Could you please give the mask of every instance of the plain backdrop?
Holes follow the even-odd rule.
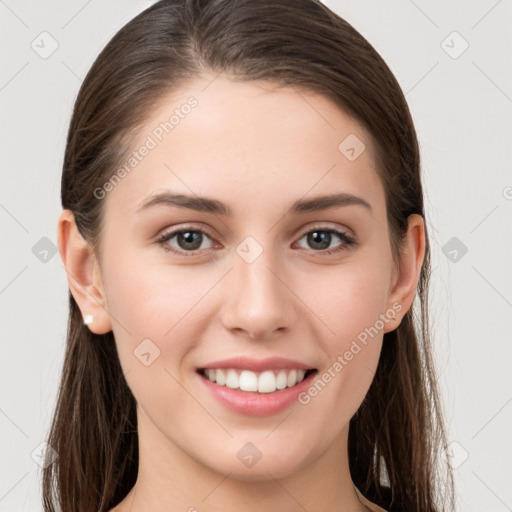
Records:
[[[455,469],[459,511],[512,511],[511,463],[512,459],[511,315],[512,311],[512,182],[511,167],[512,105],[511,48],[512,4],[511,0],[443,1],[354,1],[325,2],[366,37],[387,62],[401,84],[412,112],[421,145],[427,211],[433,251],[432,315],[436,356],[451,445],[449,454]],[[39,454],[49,426],[64,352],[67,316],[67,280],[56,246],[56,223],[60,210],[60,177],[67,130],[74,101],[82,80],[98,53],[119,28],[153,2],[146,1],[50,0],[45,2],[0,0],[2,66],[0,77],[2,168],[0,195],[1,249],[0,282],[1,325],[0,414],[1,443],[0,508],[2,512],[41,511]]]

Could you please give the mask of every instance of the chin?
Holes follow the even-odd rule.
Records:
[[[230,479],[249,482],[264,481],[286,478],[307,465],[314,457],[312,453],[306,453],[304,446],[299,443],[288,444],[284,450],[281,443],[270,444],[268,441],[251,443],[250,441],[236,442],[236,450],[231,447],[220,448],[220,452],[213,453],[213,458],[209,460],[198,459],[198,462],[215,472],[224,476],[229,475]]]

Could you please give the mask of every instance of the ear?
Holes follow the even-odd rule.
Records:
[[[390,332],[397,328],[400,324],[402,319],[410,308],[413,302],[425,254],[425,229],[423,217],[417,214],[411,214],[408,220],[408,229],[404,239],[401,253],[399,259],[399,264],[394,267],[390,293],[388,300],[388,308],[396,312],[396,317],[387,323],[384,332]]]
[[[110,316],[106,308],[106,301],[98,262],[93,249],[83,238],[77,228],[73,213],[69,210],[63,210],[58,221],[58,249],[66,271],[70,290],[81,311],[83,318],[87,315],[93,315],[93,322],[87,325],[93,333],[104,334],[112,330]]]

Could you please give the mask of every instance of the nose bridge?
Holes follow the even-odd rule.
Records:
[[[235,249],[233,269],[230,276],[231,282],[229,290],[228,306],[225,311],[224,321],[227,328],[244,330],[253,338],[269,335],[276,330],[288,327],[293,323],[294,308],[292,302],[293,296],[282,281],[283,277],[282,266],[279,257],[271,247],[265,247],[252,237],[247,237]],[[266,243],[270,243],[271,237],[265,237]]]

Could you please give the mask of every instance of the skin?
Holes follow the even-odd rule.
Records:
[[[336,510],[347,512],[369,510],[357,498],[348,468],[347,441],[349,422],[368,391],[378,363],[384,333],[394,330],[412,304],[424,255],[424,225],[421,216],[411,215],[399,266],[392,258],[383,187],[375,169],[375,147],[365,128],[320,94],[261,82],[238,83],[223,75],[201,77],[162,99],[137,133],[132,148],[140,148],[150,131],[193,95],[199,103],[105,198],[102,254],[96,254],[78,233],[71,211],[62,211],[58,226],[58,247],[69,277],[69,285],[83,315],[94,314],[94,322],[87,327],[97,335],[113,330],[123,370],[137,402],[140,460],[137,484],[114,512],[189,510],[257,511]],[[402,308],[369,342],[306,406],[297,402],[282,412],[264,417],[251,417],[232,412],[211,397],[194,371],[209,361],[242,355],[259,359],[277,355],[297,359],[325,372],[364,330],[395,304]],[[218,199],[234,210],[231,217],[161,205],[135,213],[147,196],[164,190]],[[298,215],[287,214],[293,201],[336,192],[350,193],[362,198],[372,206],[349,205]],[[358,243],[329,256],[304,235],[311,228],[336,229],[355,236]],[[209,231],[196,255],[187,255],[187,245],[176,237],[166,242],[183,254],[166,253],[157,241],[159,234],[185,226]],[[351,162],[337,148],[349,134],[355,134],[366,146],[359,158]],[[133,353],[142,340],[150,338],[161,354],[147,367]],[[253,237],[264,252],[250,264],[235,251],[247,236]],[[247,469],[236,454],[247,442],[253,443],[263,455],[255,465]],[[328,249],[340,247],[344,243],[333,234]]]

